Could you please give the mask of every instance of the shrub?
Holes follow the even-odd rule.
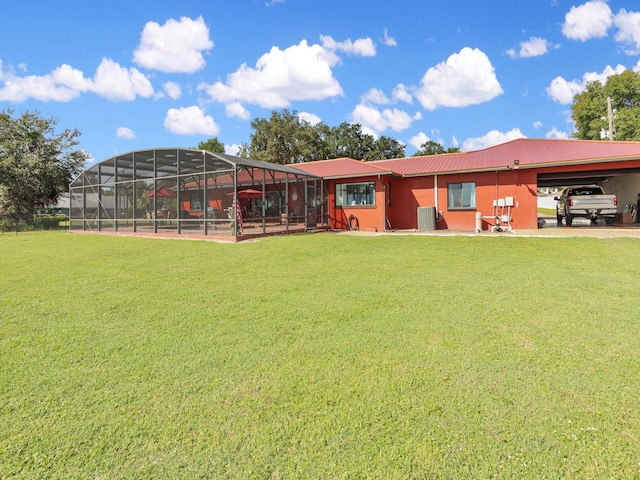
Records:
[[[47,230],[53,230],[67,228],[68,224],[68,218],[62,214],[38,214],[22,219],[18,223],[17,230],[20,231]],[[8,217],[0,218],[0,231],[5,232],[16,231],[16,227],[15,220]]]

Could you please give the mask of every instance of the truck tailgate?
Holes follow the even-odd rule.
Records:
[[[572,203],[569,209],[592,210],[611,209],[616,208],[615,195],[595,195],[597,196],[571,197]]]

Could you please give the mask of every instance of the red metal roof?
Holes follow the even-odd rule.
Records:
[[[514,161],[518,160],[520,168],[540,166],[613,161],[624,159],[640,159],[640,142],[620,142],[600,141],[533,139],[522,138],[477,151],[365,162],[347,158],[298,164],[294,167],[327,178],[340,178],[384,174],[393,174],[405,176],[431,175],[470,171],[500,170],[514,167]]]
[[[386,168],[378,165],[374,162],[366,162],[348,158],[341,158],[337,159],[309,162],[291,165],[306,172],[320,176],[324,178],[336,178],[359,177],[373,175],[386,175],[395,173],[390,168]]]

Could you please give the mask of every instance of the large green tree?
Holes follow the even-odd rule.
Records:
[[[250,143],[241,146],[240,155],[258,160],[282,164],[290,164],[306,161],[311,157],[318,154],[316,151],[321,143],[319,135],[310,123],[300,118],[296,111],[285,110],[279,111],[272,111],[270,118],[256,118],[251,121],[253,132],[250,136]]]
[[[365,160],[380,160],[398,158],[405,158],[405,145],[390,137],[386,136],[380,136],[374,143],[373,149],[369,153],[365,155]]]
[[[205,150],[210,152],[219,153],[225,153],[225,145],[216,137],[212,137],[206,141],[200,142],[197,147],[198,150]]]
[[[13,109],[0,112],[0,215],[13,219],[17,227],[21,219],[39,208],[43,208],[57,201],[60,194],[67,191],[70,182],[83,168],[88,155],[85,151],[73,148],[79,144],[78,138],[81,133],[77,130],[65,129],[60,132],[55,131],[59,120],[52,118],[44,118],[37,112],[27,112],[15,117]]]
[[[339,126],[332,128],[329,138],[329,143],[332,151],[329,158],[337,158],[346,157],[361,160],[366,158],[367,154],[371,152],[374,148],[375,138],[371,135],[363,133],[361,125],[342,122]]]
[[[360,160],[375,160],[404,157],[404,145],[389,137],[383,136],[378,139],[362,131],[361,125],[344,122],[336,127],[331,127],[321,122],[313,125],[299,117],[297,112],[286,110],[272,112],[270,118],[257,118],[251,121],[253,132],[250,137],[250,143],[241,145],[240,156],[276,163],[287,164],[343,157],[348,157]]]
[[[584,91],[574,96],[572,107],[572,115],[575,125],[574,137],[586,140],[602,140],[602,132],[609,129],[607,98],[611,97],[611,102],[616,140],[640,140],[640,74],[632,71],[627,70],[619,74],[608,77],[605,84],[599,81],[594,81],[587,84]]]
[[[443,145],[435,141],[429,140],[422,144],[420,148],[413,156],[422,156],[437,155],[447,153],[456,153],[461,150],[457,147],[450,147],[446,150]]]

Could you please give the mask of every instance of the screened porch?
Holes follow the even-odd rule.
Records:
[[[176,148],[135,151],[113,157],[93,165],[81,173],[70,185],[70,231],[170,236],[215,237],[232,240],[240,240],[256,236],[304,231],[328,226],[328,195],[322,178],[291,167],[206,151]]]

